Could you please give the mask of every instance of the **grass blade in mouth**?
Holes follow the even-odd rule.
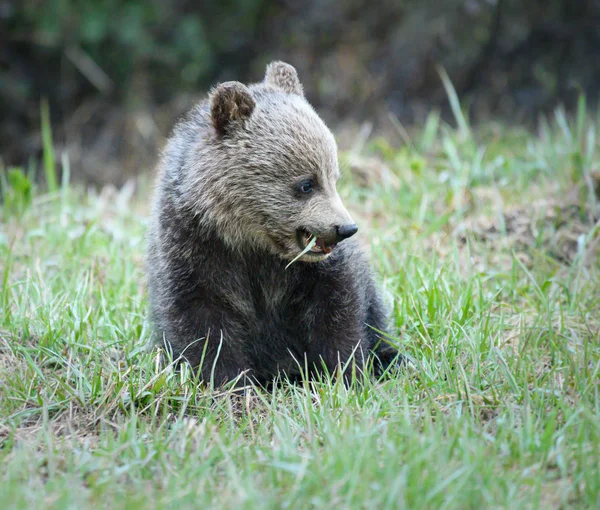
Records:
[[[286,269],[290,266],[305,254],[310,251],[315,244],[317,240],[317,236],[313,235],[311,239],[303,251],[287,264],[285,268]]]

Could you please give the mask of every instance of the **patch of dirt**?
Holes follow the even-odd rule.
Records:
[[[580,256],[586,265],[597,260],[600,249],[600,211],[599,198],[582,200],[582,186],[576,186],[564,195],[548,196],[523,206],[510,208],[493,218],[487,217],[470,218],[456,227],[454,233],[463,246],[472,241],[494,248],[495,255],[503,268],[509,260],[501,258],[502,253],[510,255],[512,251],[526,266],[531,267],[536,252],[541,252],[561,264],[570,265]],[[596,177],[600,184],[600,173]]]
[[[472,411],[483,423],[489,422],[498,416],[498,411],[499,403],[488,398],[490,397],[472,393],[465,399],[465,395],[461,396],[453,393],[440,395],[435,398],[436,403],[439,404],[441,410],[445,415],[449,415],[454,412],[457,406],[461,406],[468,412]]]

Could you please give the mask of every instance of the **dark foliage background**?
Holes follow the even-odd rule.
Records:
[[[529,122],[561,101],[571,107],[580,92],[585,92],[591,105],[597,103],[600,78],[600,0],[248,0],[202,1],[180,0],[0,0],[0,153],[7,164],[20,164],[39,153],[41,144],[39,132],[40,98],[49,99],[56,141],[69,152],[75,172],[95,182],[122,181],[124,168],[131,172],[148,169],[155,158],[157,149],[178,115],[193,103],[215,82],[233,79],[248,81],[261,79],[266,63],[273,59],[284,59],[297,67],[310,99],[329,122],[343,124],[367,120],[384,129],[390,113],[405,123],[418,123],[431,108],[445,108],[446,99],[436,66],[443,65],[476,120],[497,116],[513,122]]]

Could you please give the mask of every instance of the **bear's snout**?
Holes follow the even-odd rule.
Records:
[[[352,236],[357,233],[359,227],[355,224],[347,224],[349,225],[336,226],[335,228],[337,243]]]

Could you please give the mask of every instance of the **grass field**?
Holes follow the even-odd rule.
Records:
[[[458,129],[445,126],[434,114],[413,138],[400,129],[407,145],[397,151],[384,140],[372,139],[356,153],[342,155],[345,171],[340,190],[356,219],[393,307],[396,330],[393,339],[412,361],[396,378],[355,385],[350,389],[329,380],[291,386],[284,383],[270,393],[252,389],[241,399],[232,398],[226,389],[202,388],[188,371],[176,372],[161,362],[161,354],[144,347],[150,336],[143,265],[149,185],[93,193],[50,179],[51,192],[35,189],[24,174],[3,169],[0,235],[0,508],[477,508],[600,508],[600,279],[599,140],[595,122],[586,115],[583,107],[571,122],[560,111],[534,133],[489,125],[473,130],[457,110]],[[47,145],[45,173],[53,175],[51,148]]]

